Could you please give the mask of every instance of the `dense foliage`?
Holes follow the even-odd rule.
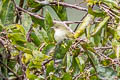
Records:
[[[43,0],[0,0],[0,80],[120,80],[120,23],[120,11],[119,0],[84,0],[82,3],[82,0],[78,0],[78,4],[77,5],[66,3],[70,0]],[[55,42],[54,35],[54,30],[50,28],[55,24],[53,23],[65,22],[69,27],[72,24],[78,24],[77,26],[75,25],[72,28],[75,33],[74,35],[75,39],[71,40],[64,40],[59,44]],[[69,18],[74,16],[69,16],[66,8],[68,8],[74,13],[73,9],[83,12],[85,14],[80,21],[69,21]],[[80,7],[83,3],[87,8]]]

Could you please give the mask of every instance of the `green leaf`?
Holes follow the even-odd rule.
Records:
[[[102,28],[106,26],[105,25],[108,21],[110,18],[109,16],[106,17],[102,20],[104,21],[102,21],[97,25],[95,29],[91,35],[94,36],[101,31]]]
[[[52,7],[60,19],[61,21],[65,21],[68,20],[67,15],[66,8],[62,6],[52,6]]]
[[[120,8],[117,1],[115,0],[102,0],[102,2],[106,4],[111,8],[115,7],[116,8]]]
[[[97,68],[98,76],[100,79],[113,80],[114,80],[117,75],[115,71],[110,67],[105,67],[98,65],[100,66],[96,67]]]
[[[41,7],[43,6],[38,3],[34,1],[36,0],[27,0],[27,2],[29,6],[29,7],[36,8],[39,6]]]
[[[32,50],[28,48],[23,47],[19,45],[16,45],[16,49],[24,52],[30,54],[32,54]]]
[[[87,54],[89,58],[91,63],[95,69],[96,69],[96,68],[99,64],[99,62],[97,56],[92,52],[88,50],[87,52],[86,50],[86,54]]]
[[[117,59],[119,59],[120,55],[120,43],[115,40],[112,42],[112,45],[115,52]]]
[[[54,65],[54,61],[51,61],[47,64],[46,73],[48,76],[50,72],[54,72],[55,70]]]
[[[45,29],[46,30],[50,29],[51,26],[52,28],[53,24],[52,18],[49,12],[47,11],[46,10],[45,21],[45,26],[46,24]]]
[[[39,46],[41,43],[40,39],[38,37],[34,31],[32,31],[30,35],[30,39],[31,38],[33,43],[37,46]]]
[[[69,72],[69,70],[72,64],[72,59],[73,57],[69,54],[71,53],[67,53],[67,54],[66,58],[67,57],[66,61],[67,65],[66,68],[66,72]]]
[[[26,74],[27,78],[29,78],[30,80],[34,80],[38,77],[36,75],[31,72],[30,71],[27,67]]]
[[[3,28],[3,26],[0,22],[0,32],[2,32]]]
[[[49,12],[47,11],[46,10],[45,22],[44,21],[45,26],[45,30],[47,33],[48,38],[50,42],[55,42],[54,38],[53,34],[54,36],[54,31],[50,28],[54,25],[53,24],[52,18]]]
[[[90,26],[92,21],[94,20],[94,16],[89,14],[83,19],[83,23],[81,24],[80,25],[76,31],[75,32],[74,37],[76,38],[80,36],[85,33],[85,30],[88,25]]]
[[[28,41],[26,40],[25,36],[20,33],[10,33],[9,35],[8,33],[8,38],[10,38],[12,40],[13,44],[18,44],[21,45],[19,44],[23,45],[24,45],[24,43]]]
[[[43,48],[42,53],[44,54],[48,54],[48,56],[50,52],[54,49],[55,45],[53,44],[48,44]]]
[[[61,43],[56,45],[54,55],[54,57],[58,59],[62,59],[65,55],[69,49],[71,44],[72,44],[72,41],[68,40],[65,40],[65,41]]]
[[[80,72],[83,72],[85,67],[85,62],[83,58],[79,56],[75,58],[80,70]]]
[[[99,46],[102,38],[100,34],[98,34],[93,37],[94,38],[94,42],[96,46]]]
[[[72,76],[68,73],[65,73],[62,79],[63,80],[72,80]]]
[[[8,9],[7,13],[5,17],[5,24],[10,24],[14,23],[15,11],[15,7],[12,1],[10,1],[10,3],[8,5]]]
[[[88,7],[88,13],[96,17],[103,17],[104,14],[105,16],[105,12],[104,12],[100,10],[92,10],[92,7]]]
[[[36,18],[37,17],[31,16],[32,20],[34,23],[35,24],[39,24],[40,26],[41,27],[45,29],[44,20]]]
[[[7,15],[10,2],[10,0],[3,0],[2,3],[2,8],[0,12],[0,18],[2,23],[5,24],[6,17]]]

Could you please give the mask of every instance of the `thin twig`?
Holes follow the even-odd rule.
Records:
[[[33,29],[32,24],[31,24],[30,28],[26,35],[27,41],[30,42],[31,42],[30,35]]]
[[[108,49],[112,49],[112,46],[108,46],[110,47],[96,47],[93,49],[98,50],[103,49],[101,50],[105,49],[104,50]]]
[[[117,17],[120,19],[120,17],[116,14],[114,12],[111,8],[106,5],[102,3],[100,6],[105,12],[109,15],[114,18],[115,17]],[[114,16],[114,17],[113,17],[113,16]]]
[[[16,5],[16,9],[17,8],[24,12],[25,13],[30,14],[28,15],[33,16],[38,19],[44,20],[45,18],[38,15],[34,13],[28,11],[24,9],[19,7],[19,6]],[[61,23],[72,24],[76,24],[84,22],[82,21],[61,21],[53,20],[53,23]],[[96,21],[93,23],[99,23],[101,21]],[[108,24],[113,24],[109,22]]]
[[[45,80],[47,80],[46,73],[46,69],[45,65],[54,59],[52,58],[48,60],[47,60],[42,63],[42,67],[44,74],[44,76]]]
[[[45,45],[45,43],[44,43],[40,46],[39,50],[42,51],[42,50]]]
[[[42,1],[36,0],[35,0],[37,3],[45,5],[58,5],[66,7],[73,8],[78,10],[85,11],[86,11],[87,13],[88,9],[74,5],[63,2],[54,1],[52,2],[47,2],[47,3]]]
[[[27,80],[26,75],[26,68],[25,64],[23,64],[22,60],[21,62],[22,58],[22,52],[21,50],[18,56],[18,62],[20,65],[22,69],[23,74],[22,75],[24,80]]]
[[[86,13],[82,18],[80,21],[84,21],[83,20],[87,15],[89,13]],[[78,23],[74,30],[74,33],[76,31],[80,23]]]
[[[54,1],[49,4],[54,5],[60,5],[66,7],[73,8],[78,10],[85,11],[86,11],[87,13],[88,9],[74,5],[63,2],[59,2],[59,3],[56,1]]]

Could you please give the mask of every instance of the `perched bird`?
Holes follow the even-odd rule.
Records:
[[[57,42],[58,43],[64,40],[65,39],[75,38],[74,37],[74,32],[64,23],[55,23],[53,27],[52,28],[54,29],[55,33],[54,32],[54,37]]]

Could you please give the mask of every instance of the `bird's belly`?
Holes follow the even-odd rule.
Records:
[[[54,37],[57,42],[59,42],[65,39],[66,37],[66,35],[64,31],[57,31],[56,33],[55,31]]]

